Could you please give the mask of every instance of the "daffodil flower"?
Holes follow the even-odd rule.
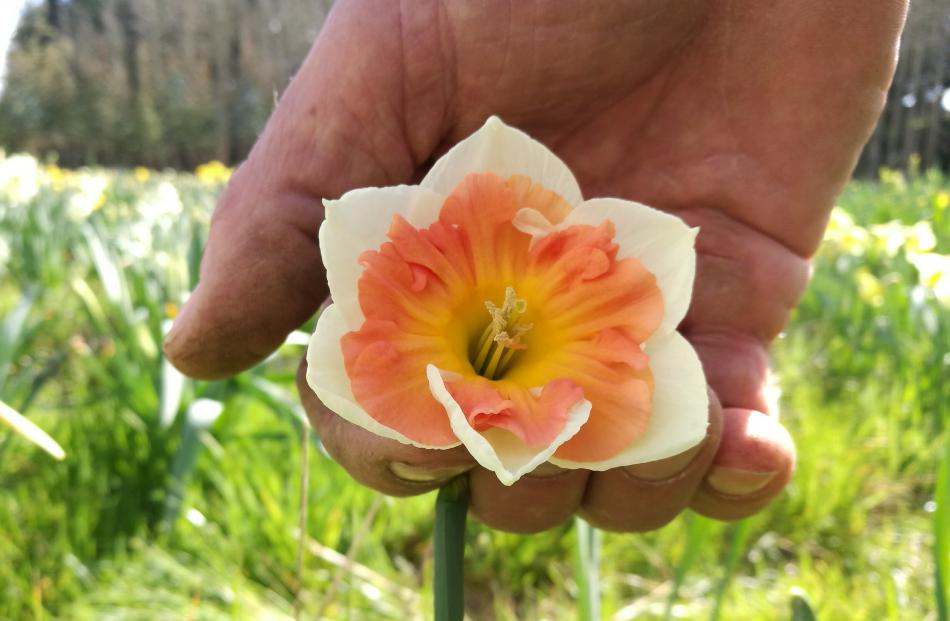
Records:
[[[694,230],[673,216],[633,202],[609,198],[583,200],[577,182],[565,164],[540,143],[494,118],[439,159],[419,185],[358,189],[325,204],[326,216],[318,237],[333,303],[321,313],[308,350],[308,383],[328,409],[378,435],[423,448],[444,449],[463,444],[477,461],[508,486],[547,460],[561,467],[600,470],[666,458],[698,444],[706,433],[708,397],[702,367],[692,346],[675,330],[687,311],[695,272]]]

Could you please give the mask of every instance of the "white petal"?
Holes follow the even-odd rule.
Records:
[[[437,220],[444,197],[430,190],[416,186],[395,186],[382,188],[367,188],[350,191],[337,200],[324,201],[326,216],[319,233],[320,249],[332,298],[340,308],[350,330],[356,330],[363,324],[364,316],[358,304],[357,284],[363,268],[356,260],[364,251],[378,249],[386,240],[394,215],[399,214],[417,229],[427,227]]]
[[[704,439],[708,423],[708,397],[706,381],[699,358],[690,343],[676,331],[668,334],[653,337],[644,344],[644,350],[650,358],[650,365],[655,381],[651,416],[645,433],[632,445],[611,459],[602,462],[584,463],[553,459],[551,463],[568,468],[584,468],[592,470],[605,470],[617,467],[660,460],[681,453],[696,445]]]
[[[632,257],[638,259],[656,277],[658,286],[663,296],[664,317],[657,334],[663,334],[675,330],[685,315],[691,298],[696,266],[696,254],[694,246],[698,228],[690,228],[679,218],[635,202],[610,198],[599,198],[586,201],[574,209],[565,220],[570,224],[600,225],[604,220],[612,221],[616,229],[616,241],[619,246],[618,258]]]
[[[541,464],[548,461],[558,447],[575,435],[588,418],[592,406],[589,401],[583,399],[569,408],[565,426],[549,446],[539,449],[528,448],[516,435],[496,427],[481,434],[470,426],[464,413],[447,389],[439,369],[430,363],[427,368],[427,375],[433,396],[444,406],[449,416],[453,431],[480,465],[494,472],[504,485],[511,485]]]
[[[508,126],[492,115],[480,129],[456,145],[437,161],[420,184],[441,194],[450,194],[466,175],[472,173],[491,172],[505,179],[514,175],[526,175],[536,183],[558,194],[570,205],[577,205],[582,199],[580,189],[571,171],[552,151],[520,130]]]
[[[383,425],[374,419],[357,404],[353,395],[350,382],[345,370],[340,340],[349,330],[345,323],[338,305],[332,304],[321,313],[307,351],[307,382],[325,406],[343,418],[377,435],[422,448],[449,448],[449,446],[433,446],[420,444],[412,441],[400,433]]]

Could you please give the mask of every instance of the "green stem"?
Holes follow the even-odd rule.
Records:
[[[803,593],[793,593],[791,603],[792,621],[817,621],[817,618],[808,600]]]
[[[950,621],[950,430],[944,432],[944,454],[938,469],[937,481],[934,497],[937,506],[934,515],[934,542],[933,546],[934,556],[935,601],[938,621]]]
[[[728,554],[723,569],[723,574],[716,588],[714,604],[710,616],[710,621],[719,621],[721,610],[737,564],[742,555],[746,550],[749,535],[751,531],[751,520],[747,519],[737,523],[733,530]]]
[[[464,554],[466,521],[468,506],[468,480],[466,475],[462,475],[444,485],[439,491],[436,502],[434,549],[434,597],[435,621],[462,621],[464,613]]]
[[[601,618],[600,609],[600,587],[599,570],[600,540],[599,531],[578,516],[575,520],[576,542],[575,575],[578,588],[579,610],[579,617],[581,621],[597,621]]]

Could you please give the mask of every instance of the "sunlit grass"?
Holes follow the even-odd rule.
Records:
[[[197,176],[149,171],[69,171],[9,157],[0,168],[0,398],[56,438],[69,457],[56,462],[0,426],[0,619],[292,618],[297,595],[303,619],[426,619],[432,602],[433,494],[413,499],[383,499],[354,483],[313,443],[310,462],[310,498],[301,582],[297,567],[302,415],[292,387],[296,361],[303,351],[296,338],[265,364],[226,383],[183,380],[162,358],[160,344],[168,323],[196,282],[198,262],[213,203],[228,170],[211,164]],[[787,493],[766,512],[735,526],[690,517],[643,536],[602,535],[599,586],[603,619],[792,619],[792,592],[804,594],[818,620],[933,619],[938,618],[937,583],[947,592],[947,483],[938,488],[938,465],[948,446],[950,311],[941,295],[941,274],[924,274],[919,256],[950,254],[950,180],[934,172],[908,176],[887,170],[879,183],[853,183],[843,196],[809,290],[775,353],[785,421],[799,444],[799,469]],[[574,619],[584,592],[573,567],[577,534],[570,525],[530,537],[493,532],[471,521],[466,535],[466,603],[472,619]]]

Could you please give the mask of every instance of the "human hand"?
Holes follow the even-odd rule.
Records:
[[[327,412],[302,380],[301,398],[328,451],[359,481],[393,495],[423,493],[470,468],[472,513],[493,527],[524,532],[546,529],[579,512],[596,526],[629,532],[657,528],[689,506],[713,518],[732,519],[756,513],[779,493],[791,476],[795,448],[765,399],[769,343],[782,330],[808,279],[808,258],[817,248],[831,203],[844,184],[880,110],[891,78],[906,2],[861,3],[743,2],[576,2],[414,3],[403,11],[399,3],[340,0],[248,159],[236,172],[215,213],[198,286],[165,343],[168,356],[183,372],[206,379],[231,375],[261,360],[314,311],[328,294],[315,239],[323,214],[320,200],[356,187],[404,183],[420,178],[433,158],[495,114],[550,146],[572,168],[586,196],[617,196],[673,212],[700,229],[697,274],[692,306],[680,329],[700,353],[712,393],[708,439],[689,452],[666,460],[603,472],[540,470],[507,488],[490,472],[476,466],[464,449],[428,452],[378,437]]]

